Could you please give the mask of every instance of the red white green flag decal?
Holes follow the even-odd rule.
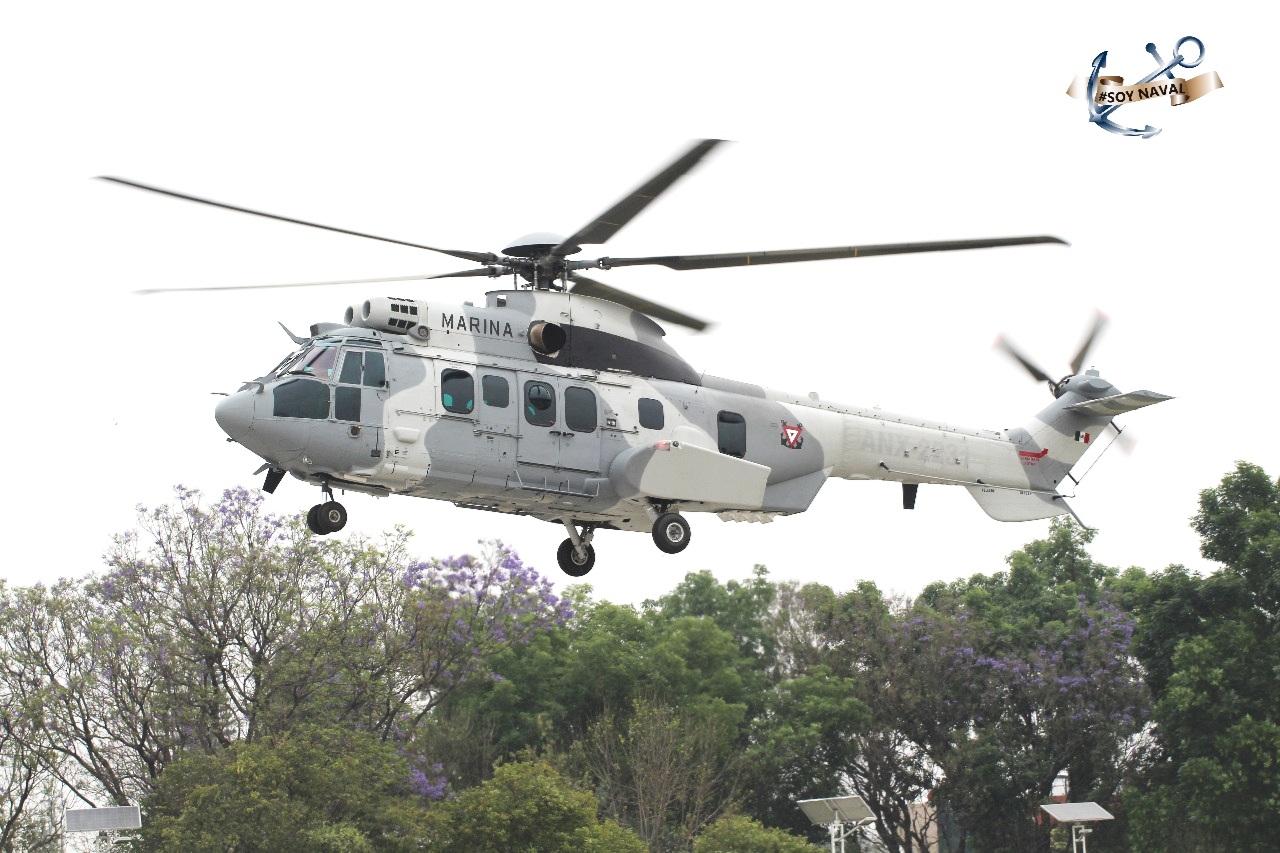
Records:
[[[1091,435],[1088,433],[1077,431],[1075,434],[1075,441],[1080,442],[1087,444],[1091,441]]]

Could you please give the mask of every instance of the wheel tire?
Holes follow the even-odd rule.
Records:
[[[558,548],[557,559],[559,566],[566,575],[577,578],[586,575],[593,567],[596,559],[594,549],[590,544],[586,545],[586,560],[580,563],[572,539],[565,539]]]
[[[321,526],[321,522],[319,516],[319,512],[322,507],[318,504],[309,509],[306,519],[308,529],[315,535],[325,535],[328,531]]]
[[[677,554],[684,550],[688,545],[691,535],[691,530],[687,521],[677,513],[666,513],[659,517],[654,524],[652,534],[655,543],[660,550],[669,554]]]
[[[324,533],[336,533],[344,528],[348,519],[347,511],[341,504],[335,501],[330,501],[316,507],[316,515],[319,525],[324,528]]]

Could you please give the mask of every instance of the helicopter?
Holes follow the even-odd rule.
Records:
[[[1100,314],[1071,364],[1071,372],[1056,381],[1007,342],[1001,347],[1050,390],[1054,401],[1019,428],[978,429],[828,401],[698,372],[667,343],[664,322],[703,331],[706,321],[586,277],[582,271],[646,265],[688,270],[1066,242],[1046,235],[716,254],[574,259],[584,245],[602,245],[723,141],[704,138],[570,237],[541,232],[520,237],[498,254],[426,246],[245,208],[116,177],[102,179],[200,204],[452,256],[477,265],[451,273],[311,284],[350,284],[464,277],[511,278],[511,287],[488,292],[484,305],[453,305],[412,297],[375,296],[347,308],[341,322],[316,322],[303,337],[282,326],[297,347],[271,370],[227,395],[215,406],[215,420],[228,437],[260,457],[264,492],[274,493],[286,474],[320,488],[323,500],[307,512],[307,527],[318,536],[343,530],[349,515],[333,491],[440,499],[464,508],[531,516],[566,528],[556,561],[567,575],[580,578],[595,566],[594,534],[603,529],[649,533],[660,551],[676,555],[690,544],[692,532],[684,513],[711,513],[727,521],[765,523],[807,510],[828,479],[898,481],[904,509],[914,509],[920,484],[961,486],[996,521],[1026,521],[1073,513],[1063,492],[1086,449],[1118,415],[1172,398],[1149,391],[1122,392],[1083,364],[1106,319]]]

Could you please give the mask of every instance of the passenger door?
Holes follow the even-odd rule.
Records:
[[[505,480],[514,471],[517,452],[518,414],[521,408],[515,372],[484,367],[476,369],[479,376],[479,405],[477,409],[477,428],[480,441],[478,465],[486,477]]]

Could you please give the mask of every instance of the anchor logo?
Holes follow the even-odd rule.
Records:
[[[803,428],[802,424],[790,425],[783,420],[781,423],[781,444],[786,447],[792,449],[801,449],[803,445]]]
[[[1094,58],[1087,86],[1088,117],[1090,122],[1107,131],[1118,135],[1150,138],[1161,133],[1161,129],[1148,124],[1141,128],[1124,126],[1109,117],[1121,107],[1130,103],[1169,96],[1174,107],[1187,103],[1223,86],[1216,72],[1209,72],[1188,80],[1175,76],[1173,69],[1180,67],[1190,69],[1200,65],[1206,55],[1203,41],[1187,35],[1176,43],[1170,61],[1164,62],[1154,43],[1147,43],[1146,48],[1160,66],[1133,85],[1125,86],[1121,77],[1103,77],[1100,72],[1106,67],[1108,52],[1104,50]],[[1069,95],[1080,97],[1078,80],[1068,90]],[[1189,45],[1195,46],[1194,60],[1183,49]],[[1163,75],[1170,81],[1151,84]]]

